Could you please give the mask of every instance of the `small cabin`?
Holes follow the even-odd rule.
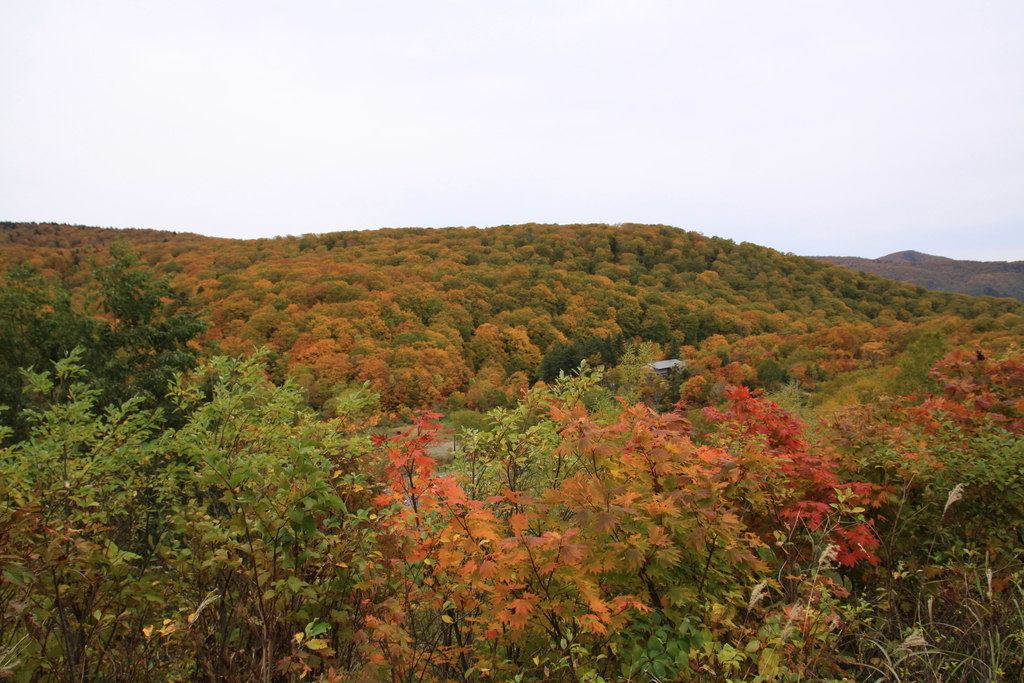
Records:
[[[663,377],[668,375],[673,368],[680,368],[685,367],[686,364],[682,361],[678,359],[669,359],[671,360],[655,361],[646,365]]]

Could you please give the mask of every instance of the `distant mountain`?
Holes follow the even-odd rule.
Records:
[[[1007,262],[1003,261],[986,262],[959,260],[909,250],[894,253],[874,259],[854,257],[813,257],[819,260],[839,265],[852,270],[874,273],[883,277],[923,286],[929,289],[980,296],[1010,297],[1024,301],[1024,261]]]
[[[956,260],[945,257],[932,255],[912,250],[908,250],[886,255],[875,260],[880,261],[902,263],[922,263],[929,262],[933,263],[944,262],[952,262]]]

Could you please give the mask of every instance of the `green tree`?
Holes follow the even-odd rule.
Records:
[[[138,257],[122,245],[114,244],[111,248],[112,264],[97,270],[102,308],[109,321],[107,325],[101,326],[93,344],[86,348],[85,363],[101,392],[100,404],[119,403],[133,396],[142,396],[151,406],[163,405],[166,386],[174,373],[191,369],[199,358],[199,350],[189,344],[208,326],[196,314],[187,310],[187,298],[183,293],[174,291],[166,280],[158,279],[136,268]]]
[[[20,368],[50,369],[53,363],[65,357],[77,346],[87,347],[95,343],[99,322],[75,310],[68,292],[58,285],[45,280],[31,267],[22,265],[11,268],[7,273],[0,287],[0,406],[7,408],[0,413],[0,425],[12,427],[14,439],[25,435],[26,423],[20,412],[30,404],[24,392],[25,381]]]
[[[785,370],[779,362],[774,359],[768,358],[758,365],[757,372],[758,380],[766,389],[773,389],[786,380],[786,374]]]
[[[20,370],[49,371],[76,348],[80,348],[79,364],[87,371],[90,386],[98,392],[94,402],[97,408],[117,405],[133,397],[141,397],[148,407],[166,406],[165,389],[173,373],[193,368],[201,352],[190,343],[208,326],[187,308],[187,297],[171,289],[168,281],[156,279],[136,267],[137,257],[124,246],[111,246],[112,263],[95,271],[99,287],[99,308],[87,312],[74,307],[71,295],[59,282],[47,281],[29,266],[16,266],[7,272],[0,295],[0,402],[9,409],[0,414],[0,423],[12,427],[15,441],[25,436],[27,425],[20,411],[29,405],[24,390],[26,381]]]
[[[668,386],[664,378],[651,368],[650,364],[656,361],[658,354],[657,347],[649,342],[628,344],[621,360],[621,364],[609,373],[608,378],[613,390],[628,403],[644,401],[656,404],[665,396]]]

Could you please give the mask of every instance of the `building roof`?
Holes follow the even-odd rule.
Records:
[[[678,359],[670,359],[668,360],[658,361],[647,364],[655,371],[665,371],[675,367],[685,366],[684,362]]]

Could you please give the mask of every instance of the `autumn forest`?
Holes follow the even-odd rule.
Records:
[[[1024,302],[937,292],[803,257],[660,225],[541,225],[316,233],[270,239],[228,240],[183,233],[0,222],[0,677],[18,681],[609,681],[1018,681],[1024,670]],[[662,373],[652,363],[681,360]]]

